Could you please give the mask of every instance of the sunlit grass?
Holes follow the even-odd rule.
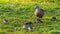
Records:
[[[60,22],[59,24],[60,20],[60,7],[59,3],[60,5],[59,0],[0,0],[0,4],[1,2],[0,7],[0,34],[4,34],[2,33],[9,34],[49,34],[58,33],[56,32],[60,33]],[[42,19],[43,23],[38,23],[40,24],[35,23],[37,17],[34,15],[34,12],[35,8],[34,10],[35,5],[38,5],[40,8],[44,9],[45,13],[44,17]],[[22,25],[24,22],[28,22],[31,21],[33,22],[33,31],[32,32],[27,30],[22,29]],[[57,20],[56,21],[52,21],[51,18],[54,16],[58,17],[57,18]],[[3,21],[5,19],[6,19],[8,20],[8,24],[4,24]],[[12,28],[16,28],[14,27],[18,28],[12,32],[10,31]]]

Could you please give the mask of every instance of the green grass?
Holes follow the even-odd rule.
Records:
[[[25,3],[22,3],[24,0],[22,0],[22,2],[21,2],[21,0],[20,0],[21,3],[18,2],[13,2],[13,3],[12,2],[8,2],[8,0],[5,1],[0,0],[0,34],[60,34],[60,0],[49,0],[49,1],[48,0],[41,0],[39,1],[39,0],[34,0],[32,1],[32,0],[29,0],[29,3],[27,2],[28,0],[26,1],[27,3],[26,4]],[[38,24],[34,23],[37,17],[34,15],[34,11],[35,10],[34,7],[35,5],[38,5],[41,8],[45,10],[45,14],[44,17],[42,19],[43,20],[43,23]],[[24,30],[24,29],[22,29],[22,25],[24,22],[29,22],[29,21],[32,21],[33,22],[33,31],[31,32],[32,31]],[[9,23],[8,24],[5,24],[3,23],[3,19],[5,19],[5,18],[9,20]],[[57,20],[56,21],[53,21],[51,19],[53,16],[56,16],[57,17]],[[17,28],[14,30],[14,32],[11,32],[12,28]],[[35,2],[30,4],[30,2],[33,2],[34,1]],[[11,6],[11,5],[14,5],[14,6]],[[12,1],[12,0],[11,1]],[[12,4],[11,3],[12,3]]]

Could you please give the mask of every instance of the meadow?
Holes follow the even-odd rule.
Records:
[[[60,0],[0,0],[0,34],[60,34]],[[43,21],[43,23],[38,23],[40,24],[36,23],[35,22],[37,17],[34,15],[35,8],[34,10],[35,5],[37,5],[45,11],[45,14],[42,19]],[[33,22],[33,31],[26,30],[22,29],[22,24],[25,22],[31,22],[29,21]],[[54,16],[58,17],[57,18],[57,20],[56,21],[52,21],[51,18]],[[5,19],[9,20],[8,21],[8,24],[4,24],[3,21]],[[12,33],[13,28],[14,30]]]

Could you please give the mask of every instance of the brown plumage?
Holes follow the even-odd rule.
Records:
[[[35,16],[39,17],[37,18],[42,18],[44,14],[44,10],[40,8],[37,6],[35,8],[35,13],[34,11]]]

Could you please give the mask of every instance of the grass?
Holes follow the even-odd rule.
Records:
[[[0,0],[0,34],[60,34],[60,0],[50,0],[48,1],[48,0],[41,0],[39,1],[39,0],[34,0],[32,1],[32,0],[27,0],[25,1],[25,0],[20,0],[20,3],[19,0],[18,1],[16,0],[16,1],[11,0],[12,2],[10,2],[8,0],[5,1],[5,0],[4,1]],[[38,5],[39,7],[45,10],[45,14],[43,18],[43,23],[38,24],[34,23],[37,17],[36,16],[34,16],[34,11],[35,9],[34,8],[35,5]],[[33,31],[32,32],[31,31],[25,30],[22,29],[22,25],[24,22],[29,22],[29,21],[32,21],[33,22]],[[3,23],[3,19],[5,19],[6,18],[7,20],[9,20],[9,23],[8,24],[5,24]],[[56,16],[57,17],[57,20],[56,21],[53,21],[51,19],[53,16]],[[13,32],[10,31],[14,28],[16,28]],[[28,1],[28,2],[27,1]]]

